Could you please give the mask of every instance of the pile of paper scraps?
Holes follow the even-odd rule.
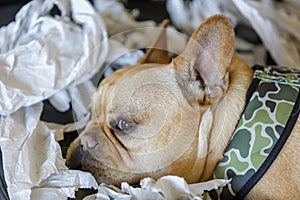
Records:
[[[98,193],[85,198],[86,200],[95,199],[143,199],[147,198],[162,199],[171,199],[183,197],[189,199],[204,199],[204,190],[209,190],[220,187],[226,184],[227,180],[214,180],[210,182],[189,185],[180,177],[167,176],[155,181],[149,178],[141,180],[141,188],[134,188],[123,182],[121,189],[102,184],[98,185],[93,177],[88,173],[75,170],[70,170],[65,166],[60,147],[57,141],[65,139],[63,133],[83,129],[90,117],[89,100],[96,88],[96,83],[104,72],[106,77],[115,70],[122,67],[134,64],[144,53],[140,49],[148,47],[154,35],[151,28],[143,28],[158,26],[154,21],[137,22],[135,18],[139,12],[130,12],[125,9],[122,3],[116,1],[94,0],[94,7],[87,0],[34,0],[25,5],[16,15],[15,21],[0,29],[0,37],[5,39],[0,41],[0,143],[3,156],[3,165],[7,187],[10,199],[66,199],[70,197],[75,197],[75,191],[79,188],[91,188],[98,189]],[[262,40],[262,44],[251,44],[241,38],[237,38],[236,48],[249,53],[242,55],[250,66],[254,64],[265,64],[266,51],[269,51],[275,61],[281,65],[300,67],[300,24],[299,3],[287,0],[274,3],[272,0],[254,1],[235,0],[215,1],[197,0],[199,1],[167,0],[167,8],[173,24],[178,28],[185,31],[186,35],[178,32],[170,26],[168,39],[170,51],[175,54],[181,53],[190,33],[207,17],[217,13],[222,13],[229,16],[235,26],[241,22],[246,24],[253,28]],[[73,109],[75,123],[64,125],[46,122],[40,120],[43,109],[43,102],[46,98],[58,110],[62,112]],[[57,15],[50,14],[54,7],[60,11]]]
[[[244,24],[254,29],[262,41],[262,44],[256,44],[250,43],[242,38],[236,37],[235,42],[236,49],[248,53],[240,54],[250,67],[256,64],[266,65],[266,51],[270,52],[272,57],[278,65],[284,66],[288,66],[296,68],[300,68],[300,1],[286,0],[279,1],[267,0],[253,1],[255,0],[228,0],[212,1],[198,0],[194,1],[174,0],[167,0],[167,9],[174,24],[179,28],[190,34],[208,17],[212,15],[221,13],[229,17],[235,28],[239,24]]]

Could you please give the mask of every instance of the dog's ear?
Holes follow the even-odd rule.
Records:
[[[216,15],[209,18],[201,24],[201,25],[193,34],[188,42],[184,51],[178,56],[172,62],[177,73],[177,77],[178,81],[185,93],[190,98],[196,99],[201,102],[201,98],[203,103],[208,103],[214,100],[220,99],[227,89],[228,81],[228,72],[232,59],[234,51],[234,32],[231,24],[227,17],[220,15]]]
[[[169,20],[164,20],[160,26],[161,29],[159,31],[152,43],[151,48],[149,48],[144,56],[137,62],[140,64],[151,63],[168,64],[170,61],[167,49],[167,43],[166,28],[169,24]]]

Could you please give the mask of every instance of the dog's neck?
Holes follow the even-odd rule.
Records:
[[[223,99],[216,105],[212,108],[213,116],[213,123],[211,131],[208,137],[209,144],[208,145],[208,153],[204,170],[202,175],[199,181],[205,181],[211,178],[213,172],[216,166],[220,160],[223,156],[224,151],[230,139],[238,121],[243,110],[245,105],[245,100],[247,91],[251,83],[253,75],[253,71],[243,62],[239,58],[235,56],[233,59],[229,73],[229,86],[227,91]]]

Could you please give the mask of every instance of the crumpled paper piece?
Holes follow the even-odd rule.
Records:
[[[188,184],[183,178],[175,176],[165,176],[160,178],[156,181],[150,178],[145,178],[140,181],[140,187],[133,187],[126,183],[125,182],[121,184],[121,189],[111,186],[105,184],[101,184],[98,189],[98,193],[96,194],[85,197],[84,200],[108,200],[112,199],[117,200],[130,200],[135,199],[139,200],[150,199],[162,200],[181,199],[202,200],[205,196],[205,192],[217,189],[224,186],[230,182],[230,180],[224,180],[218,179],[200,183],[194,184]]]
[[[203,0],[191,1],[187,2],[183,0],[166,0],[166,7],[172,21],[175,25],[177,27],[184,30],[184,32],[190,35],[195,31],[204,20],[213,15],[222,13],[223,14],[230,18],[231,22],[232,22],[234,27],[236,26],[237,22],[237,17],[231,13],[230,8],[229,10],[230,2],[228,1],[207,1]]]
[[[288,66],[300,69],[300,18],[295,14],[286,8],[277,9],[271,4],[267,4],[251,1],[237,0],[233,0],[236,6],[240,11],[249,21],[262,40],[267,49],[269,50],[273,58],[277,63],[279,65],[284,66]],[[286,0],[285,5],[288,6],[293,6],[288,2]]]
[[[167,10],[174,24],[179,28],[190,34],[208,17],[219,13],[226,15],[231,21],[234,27],[239,23],[251,26],[259,36],[263,43],[263,45],[256,45],[248,43],[240,38],[239,40],[235,42],[235,50],[242,50],[248,53],[244,54],[237,54],[245,60],[251,68],[254,64],[266,65],[266,51],[269,51],[275,61],[279,65],[300,68],[300,16],[299,12],[300,2],[287,0],[281,1],[264,0],[258,1],[234,0],[210,1],[201,0],[195,1],[189,1],[179,0],[175,1],[171,0],[167,0]],[[239,44],[241,42],[244,44]]]
[[[134,14],[135,13],[129,13],[125,8],[123,4],[118,1],[96,0],[94,0],[94,6],[97,11],[98,11],[105,23],[107,27],[108,32],[110,36],[114,35],[127,30],[132,29],[147,27],[153,27],[155,26],[155,22],[151,20],[139,22],[135,20],[135,16],[136,18],[138,13]]]
[[[67,199],[67,197],[75,198],[75,189],[82,188],[90,188],[92,187],[96,189],[98,186],[97,182],[93,179],[89,173],[87,173],[75,170],[60,170],[53,174],[45,180],[42,181],[38,187],[33,188],[31,195],[31,199],[41,199],[45,200],[62,199]]]
[[[111,54],[120,51],[112,46],[116,45],[119,46],[121,45],[123,49],[122,52],[124,55],[124,48],[127,49],[126,53],[133,49],[136,50],[144,48],[149,48],[151,43],[156,35],[158,30],[151,31],[151,28],[160,26],[151,20],[143,21],[136,21],[135,19],[138,15],[139,11],[136,9],[133,10],[138,12],[135,14],[130,12],[125,8],[123,4],[118,1],[94,0],[94,5],[99,14],[105,23],[110,37],[108,42],[112,42],[109,55],[107,57],[106,61],[112,62],[117,58],[121,56],[121,54],[115,54],[112,57]],[[167,30],[168,50],[178,54],[182,52],[189,38],[186,33],[181,33],[175,30],[174,26],[168,25]]]
[[[78,1],[74,0],[64,0],[60,1],[52,0],[47,1],[35,0],[25,5],[17,14],[15,21],[0,29],[0,37],[5,39],[0,41],[0,73],[1,77],[0,82],[0,115],[7,115],[24,106],[29,106],[48,98],[55,93],[69,85],[76,79],[77,84],[90,78],[101,66],[108,49],[102,41],[106,39],[105,27],[100,18],[88,2],[83,0]],[[55,4],[60,10],[61,16],[57,15],[53,17],[48,14]]]
[[[65,196],[74,196],[75,189],[82,187],[96,187],[97,185],[93,176],[88,173],[77,171],[68,171],[68,176],[63,176],[62,171],[67,170],[61,151],[59,144],[56,141],[53,132],[47,128],[45,124],[39,120],[43,107],[41,102],[32,106],[18,110],[17,112],[5,117],[1,116],[0,121],[0,144],[3,155],[3,167],[9,195],[11,199],[30,199],[35,200],[32,196],[32,189],[35,188],[34,196],[39,196],[47,191],[47,192],[51,192],[51,187],[44,187],[45,183],[48,179],[50,184],[53,176],[61,175],[59,179],[61,187],[60,188],[52,187],[53,191],[62,194],[59,199],[66,199]],[[75,179],[70,179],[70,177],[82,177]]]

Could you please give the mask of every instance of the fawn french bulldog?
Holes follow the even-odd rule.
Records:
[[[162,176],[171,174],[183,177],[190,183],[194,183],[209,180],[219,161],[223,158],[223,154],[244,109],[247,91],[252,81],[253,75],[253,70],[234,54],[234,31],[228,19],[221,15],[216,15],[207,19],[192,35],[184,51],[170,62],[167,53],[164,49],[166,39],[163,32],[154,44],[155,49],[150,49],[137,65],[124,68],[115,72],[107,78],[103,80],[92,99],[93,115],[83,132],[71,144],[67,154],[67,164],[74,168],[81,166],[83,170],[91,172],[99,183],[104,182],[117,185],[124,181],[134,183],[145,177],[158,178]],[[277,158],[265,174],[247,196],[248,199],[297,199],[300,195],[300,159],[299,155],[300,143],[300,122],[298,118],[296,123],[287,141]]]

